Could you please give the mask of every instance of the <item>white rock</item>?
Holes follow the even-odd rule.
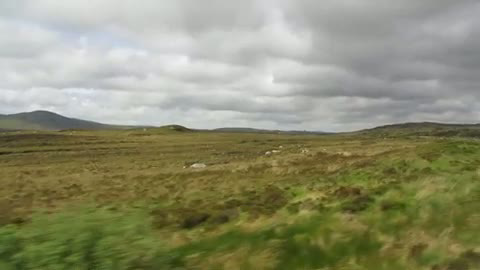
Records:
[[[270,152],[275,153],[280,153],[282,151],[278,150],[273,150]]]
[[[267,151],[266,153],[265,151],[265,155],[269,156],[273,153],[271,151]]]
[[[207,167],[206,164],[202,163],[195,163],[191,165],[190,168],[199,169],[205,168]]]

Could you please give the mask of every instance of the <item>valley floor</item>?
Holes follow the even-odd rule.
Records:
[[[480,141],[472,139],[417,137],[387,138],[364,135],[326,135],[322,136],[191,132],[149,129],[116,131],[15,132],[0,134],[0,269],[244,269],[305,269],[392,270],[399,269],[452,270],[480,269]],[[205,168],[194,168],[191,164],[205,164]]]

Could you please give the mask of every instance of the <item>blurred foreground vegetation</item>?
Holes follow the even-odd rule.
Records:
[[[149,129],[101,132],[7,133],[0,136],[0,269],[43,269],[47,270],[70,269],[344,269],[352,270],[401,269],[451,270],[480,269],[480,142],[474,139],[407,136],[382,138],[365,134],[350,135],[300,136],[265,134],[230,134]],[[195,169],[189,167],[195,163],[205,164],[207,168]]]

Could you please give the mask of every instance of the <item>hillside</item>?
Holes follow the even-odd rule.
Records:
[[[139,126],[111,125],[90,121],[67,117],[48,111],[35,111],[4,115],[0,115],[0,132],[23,130],[29,130],[52,131],[76,129],[79,130],[102,130],[125,129],[132,129],[133,134],[143,135],[157,133],[204,131],[226,133],[278,134],[289,135],[317,135],[334,134],[320,131],[277,130],[249,128],[245,127],[226,127],[209,130],[191,129],[178,125],[168,125],[159,127],[149,126]],[[353,132],[345,134],[364,135],[378,137],[427,136],[440,137],[451,137],[480,138],[480,124],[452,124],[428,122],[418,122],[416,123],[406,123],[387,125],[377,127]]]
[[[357,134],[370,135],[387,137],[410,136],[422,136],[445,137],[480,137],[480,124],[452,124],[428,122],[420,122],[416,123],[408,123],[396,124],[381,126],[356,132],[354,133]]]
[[[111,125],[67,117],[48,111],[34,111],[32,112],[24,112],[15,114],[3,115],[0,114],[0,131],[33,130],[38,130],[49,131],[74,129],[87,130],[125,129],[136,128],[143,133],[143,128],[148,128],[149,133],[173,131],[178,132],[190,132],[194,130],[178,125],[173,124],[159,127],[149,126],[133,126]],[[273,130],[237,127],[226,127],[210,130],[196,130],[194,131],[209,131],[227,133],[251,133],[305,135],[312,134],[328,134],[324,132],[285,130]]]
[[[0,130],[56,130],[79,129],[91,130],[110,129],[118,129],[129,128],[126,126],[118,126],[103,124],[95,122],[66,117],[58,114],[47,111],[35,111],[31,112],[5,115],[0,115]]]

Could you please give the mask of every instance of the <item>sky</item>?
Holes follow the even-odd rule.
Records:
[[[427,121],[473,123],[480,122],[480,6],[477,0],[265,0],[259,1],[245,0],[0,0],[0,113],[5,114],[42,109],[73,117],[115,124],[163,125],[176,123],[193,128],[244,127],[325,131],[349,131],[391,123]]]

